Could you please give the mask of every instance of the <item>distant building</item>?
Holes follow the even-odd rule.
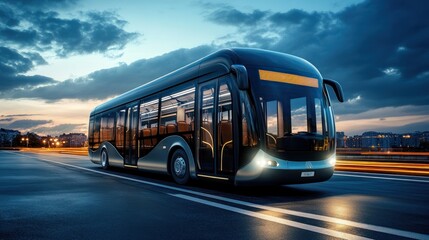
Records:
[[[361,135],[357,135],[350,137],[344,136],[342,132],[337,132],[337,147],[341,148],[341,147],[344,142],[344,147],[351,148],[360,148],[377,151],[387,151],[392,148],[418,148],[422,146],[422,143],[426,143],[429,142],[429,132],[420,132],[400,134],[378,132],[372,131],[368,131],[370,132],[365,132]]]
[[[417,133],[403,134],[402,137],[402,147],[406,148],[410,148],[419,147],[420,145],[420,132],[415,132]]]
[[[84,147],[85,145],[85,141],[87,140],[87,136],[85,134],[81,133],[72,133],[66,134],[64,133],[58,137],[58,140],[61,146],[66,147]]]
[[[10,130],[1,128],[0,131],[0,146],[5,147],[12,147],[13,145],[13,141],[19,134],[20,136],[20,132],[16,130]]]
[[[336,132],[336,138],[337,144],[337,148],[343,148],[347,147],[346,139],[347,141],[347,139],[344,133],[345,132]]]
[[[356,135],[352,137],[347,137],[346,142],[346,146],[349,148],[362,148],[362,136],[358,135]]]

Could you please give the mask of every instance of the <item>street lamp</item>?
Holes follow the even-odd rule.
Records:
[[[29,138],[27,137],[26,139],[25,137],[20,140],[22,141],[26,141],[26,146],[28,149],[29,142]]]

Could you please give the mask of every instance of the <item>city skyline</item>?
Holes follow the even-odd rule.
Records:
[[[65,132],[79,132],[87,134],[88,115],[92,108],[106,100],[165,74],[197,59],[224,47],[254,47],[289,53],[305,58],[316,66],[324,77],[335,79],[343,85],[346,101],[342,105],[332,100],[337,122],[337,131],[344,131],[348,136],[368,131],[391,132],[406,132],[429,130],[429,96],[426,89],[429,85],[428,48],[427,42],[428,26],[424,23],[426,1],[405,2],[401,1],[275,1],[249,3],[245,1],[223,2],[187,1],[183,2],[161,1],[154,3],[109,1],[63,1],[0,1],[0,70],[0,127],[45,135],[58,135]]]

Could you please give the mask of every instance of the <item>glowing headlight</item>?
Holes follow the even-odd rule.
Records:
[[[336,164],[336,155],[335,154],[333,155],[329,158],[329,163],[331,166],[335,166]]]
[[[258,161],[257,159],[257,164],[261,167],[265,167],[267,166],[272,167],[276,167],[280,164],[278,162],[274,160],[264,159],[259,159]]]

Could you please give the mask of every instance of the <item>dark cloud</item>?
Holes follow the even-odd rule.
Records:
[[[112,12],[82,12],[75,18],[63,18],[55,10],[60,9],[64,10],[75,5],[77,1],[69,0],[52,1],[48,0],[36,1],[18,0],[0,1],[0,97],[6,96],[11,90],[18,91],[30,91],[36,88],[59,83],[53,79],[43,76],[29,76],[25,74],[36,66],[48,64],[41,54],[47,51],[54,51],[58,56],[63,57],[80,54],[102,53],[111,56],[118,55],[125,45],[140,35],[134,32],[128,32],[123,29],[127,23],[116,14]],[[63,84],[69,86],[67,82]]]
[[[15,50],[4,47],[0,47],[0,97],[3,92],[10,91],[11,89],[22,88],[31,89],[35,86],[38,86],[44,84],[51,84],[56,82],[52,79],[47,77],[37,75],[33,76],[26,76],[22,74],[32,69],[34,66],[33,62],[43,63],[44,59],[40,55],[36,53],[26,53],[27,57],[22,55]]]
[[[409,133],[413,133],[417,131],[424,132],[424,131],[428,131],[429,127],[429,123],[427,122],[416,122],[418,123],[407,124],[403,126],[393,127],[379,127],[376,129],[371,129],[374,131],[383,132],[402,133],[402,134]]]
[[[293,54],[307,59],[317,67],[325,77],[336,79],[341,82],[347,98],[352,99],[360,96],[359,104],[346,103],[336,106],[337,113],[362,112],[370,109],[388,106],[419,105],[427,105],[429,101],[429,66],[429,25],[423,19],[427,18],[426,10],[429,6],[429,1],[414,1],[410,2],[398,0],[390,1],[375,1],[369,0],[358,4],[350,6],[339,12],[308,12],[301,10],[293,9],[286,12],[264,12],[258,15],[254,12],[246,13],[230,7],[223,7],[216,9],[207,16],[207,20],[223,25],[237,26],[237,35],[242,35],[242,40],[239,45],[259,47]],[[221,18],[221,12],[226,18]],[[232,45],[227,42],[227,46]]]
[[[0,23],[4,25],[9,27],[13,27],[17,26],[20,22],[20,21],[13,13],[12,9],[6,5],[0,3]]]
[[[35,52],[24,52],[23,54],[32,61],[34,65],[44,65],[48,64],[45,60],[39,53]]]
[[[33,128],[32,131],[39,134],[47,135],[58,136],[64,133],[79,132],[83,132],[79,129],[86,126],[85,124],[61,124],[51,127],[43,127]]]
[[[37,48],[43,51],[50,50],[54,50],[59,56],[64,57],[75,54],[104,53],[115,50],[122,50],[125,45],[139,36],[139,33],[129,32],[122,29],[128,23],[112,12],[81,12],[79,18],[68,19],[60,17],[59,13],[51,10],[51,8],[40,7],[46,2],[41,1],[39,8],[20,8],[21,2],[1,4],[3,7],[8,8],[8,12],[0,11],[0,18],[5,20],[5,24],[0,24],[0,43],[6,43],[21,47],[28,47]]]
[[[223,7],[207,15],[207,19],[214,22],[225,25],[237,26],[242,25],[253,25],[257,24],[267,16],[267,12],[258,10],[254,10],[253,12],[249,13],[244,13],[238,10],[227,7]]]
[[[127,22],[119,18],[115,13],[109,12],[90,12],[82,13],[82,18],[66,19],[61,18],[57,12],[48,12],[38,11],[30,14],[29,19],[37,33],[33,39],[31,33],[19,33],[28,35],[21,44],[27,44],[32,41],[41,48],[48,49],[53,49],[60,56],[65,57],[74,54],[85,54],[98,52],[103,53],[114,50],[121,50],[127,43],[136,38],[140,34],[127,32],[123,28]],[[14,38],[15,44],[20,39]],[[18,36],[18,33],[13,33]]]
[[[14,117],[12,118],[19,117],[24,117],[33,116],[37,116],[41,114],[13,114],[11,115],[0,115],[0,117]]]
[[[129,65],[124,64],[117,67],[97,71],[92,73],[87,76],[76,79],[68,80],[30,90],[14,90],[3,94],[3,98],[37,98],[52,101],[66,98],[73,99],[103,99],[120,94],[168,73],[196,60],[214,51],[214,48],[210,46],[201,46],[190,49],[181,49],[156,57],[149,59],[144,59],[136,61]]]
[[[77,0],[57,0],[51,1],[53,0],[2,0],[2,2],[7,3],[5,4],[12,5],[18,7],[22,9],[40,9],[53,8],[55,9],[60,8],[62,9],[70,7],[74,5],[79,1]]]
[[[14,75],[14,74],[26,72],[33,68],[33,65],[31,60],[23,56],[16,51],[13,50],[5,47],[0,47],[0,72],[1,74],[10,75]]]
[[[0,122],[9,122],[14,120],[14,118],[2,118],[1,120],[0,118]]]
[[[24,119],[22,120],[16,120],[10,123],[6,124],[0,124],[1,129],[2,128],[13,129],[28,129],[36,127],[53,122],[52,120],[38,120]]]

